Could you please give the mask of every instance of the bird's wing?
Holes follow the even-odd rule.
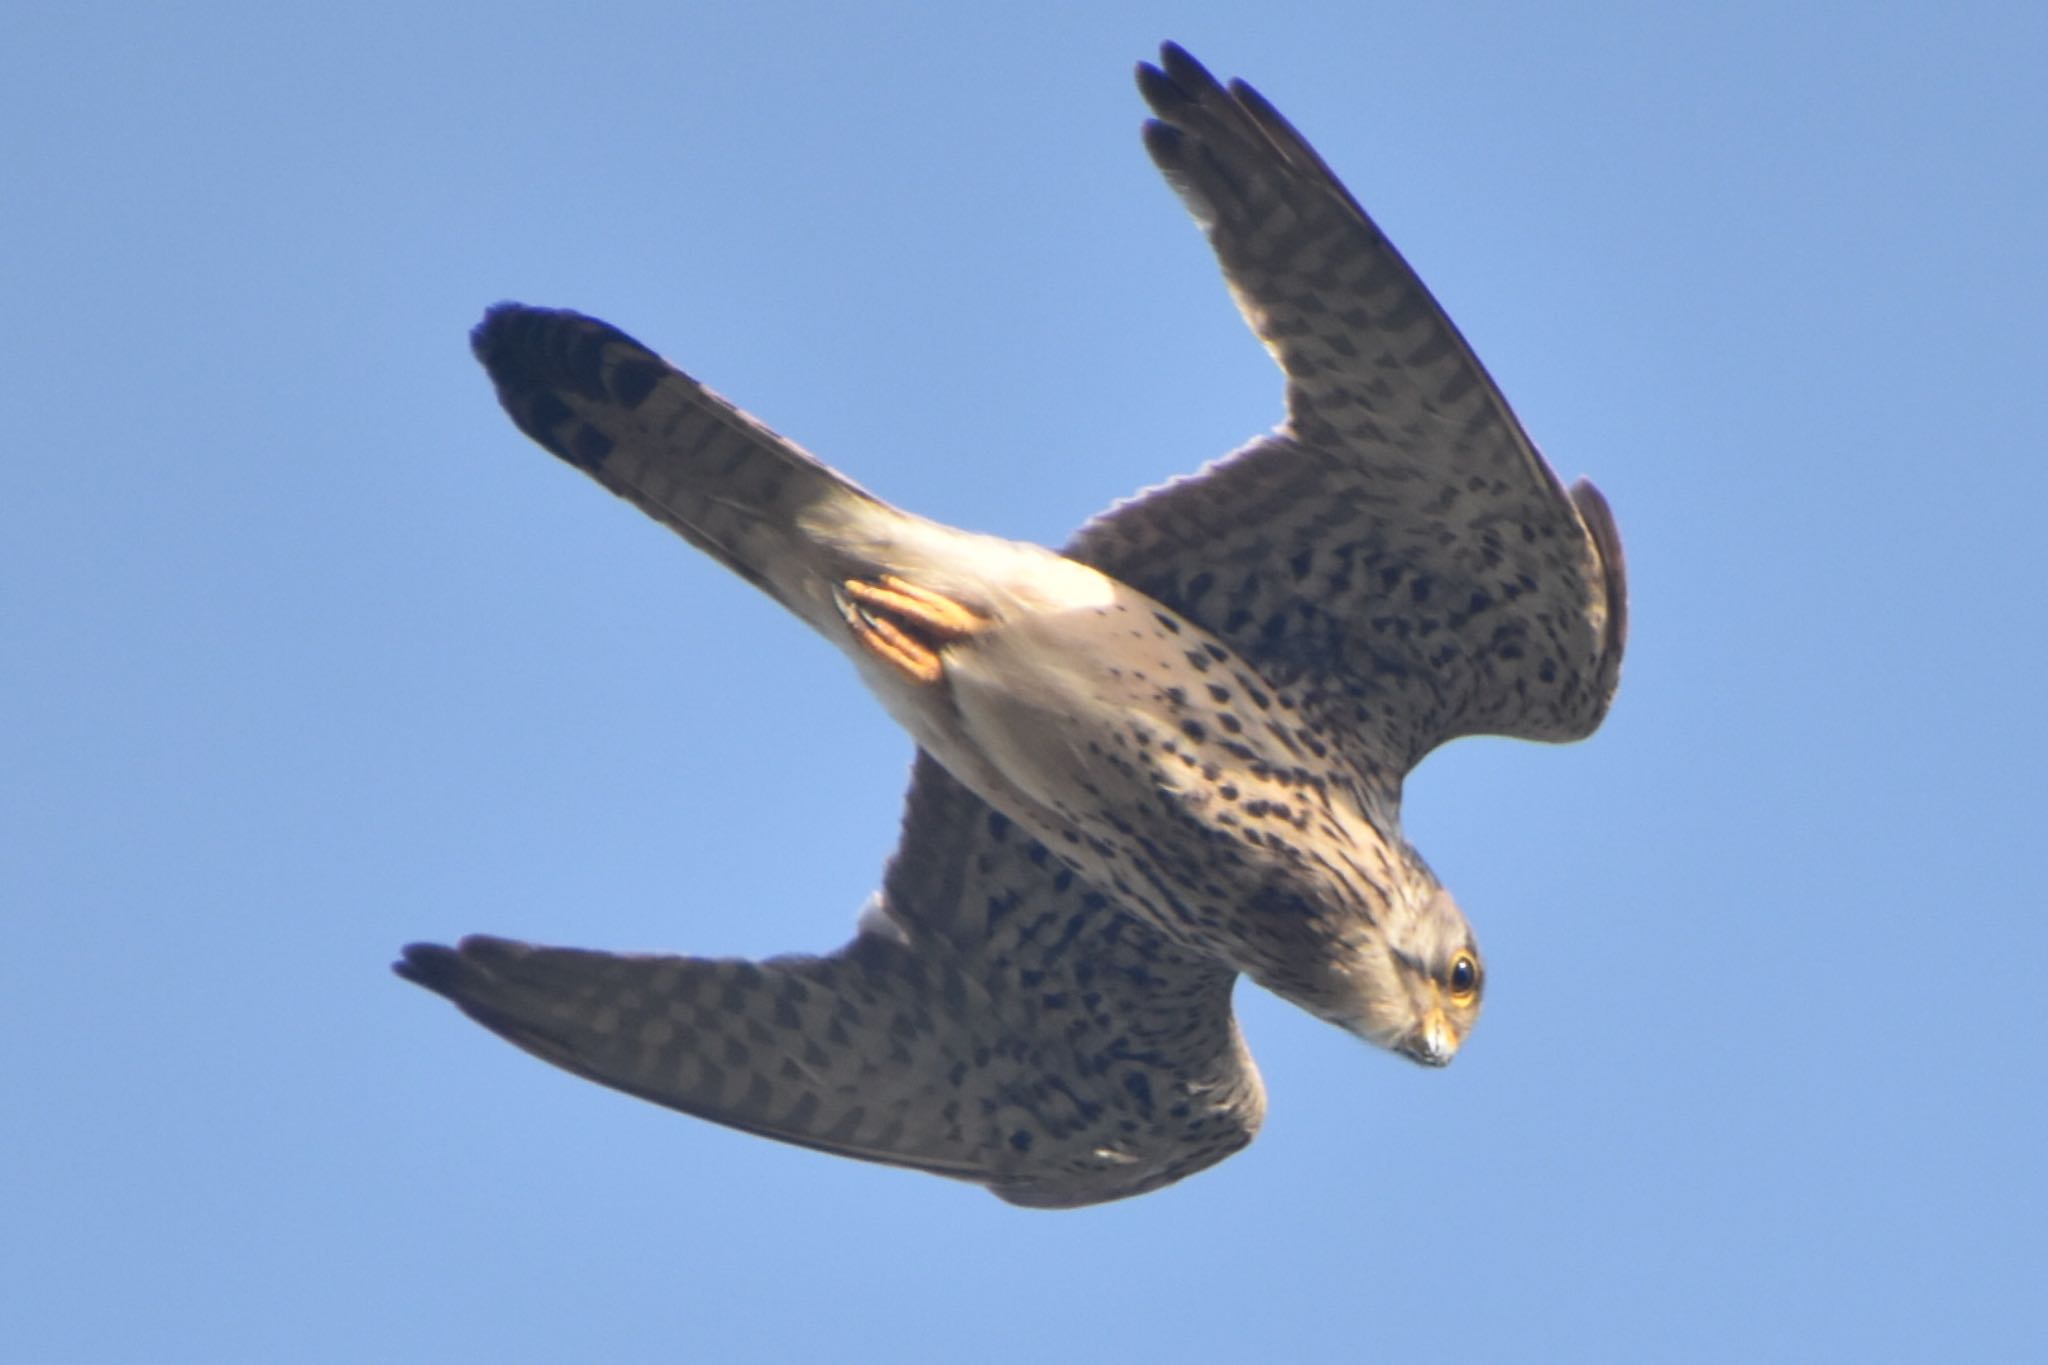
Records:
[[[1123,579],[1225,637],[1347,735],[1354,734],[1403,769],[1436,744],[1461,734],[1492,733],[1547,740],[1580,739],[1598,726],[1616,686],[1624,639],[1625,585],[1621,547],[1605,502],[1588,482],[1566,490],[1532,444],[1485,370],[1421,281],[1299,133],[1244,82],[1225,87],[1178,47],[1166,46],[1160,67],[1140,66],[1139,87],[1158,117],[1143,129],[1149,153],[1207,233],[1239,308],[1286,374],[1287,423],[1277,432],[1202,470],[1118,505],[1081,530],[1065,552]]]
[[[607,322],[569,311],[503,303],[492,307],[472,333],[472,350],[494,383],[501,405],[523,433],[815,624],[829,595],[806,581],[812,565],[795,527],[805,514],[825,504],[885,508],[873,496]],[[827,611],[822,620],[836,628],[837,616]]]
[[[1231,1015],[1232,970],[1182,953],[1116,909],[922,754],[908,796],[903,841],[856,939],[833,955],[758,962],[609,954],[470,937],[454,947],[412,945],[396,968],[516,1044],[572,1072],[652,1101],[740,1129],[829,1152],[977,1181],[1012,1202],[1057,1208],[1142,1194],[1209,1165],[1248,1143],[1264,1110],[1263,1089]]]

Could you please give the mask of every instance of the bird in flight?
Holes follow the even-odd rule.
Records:
[[[838,646],[918,746],[898,848],[850,943],[830,954],[755,961],[615,954],[486,938],[408,946],[395,969],[517,1045],[567,1070],[663,1105],[786,1142],[976,1182],[1016,1204],[1068,1208],[1146,1193],[1213,1164],[1251,1141],[1266,1093],[1231,1010],[1239,974],[1366,1040],[1429,1066],[1448,1064],[1477,1017],[1486,976],[1468,921],[1400,829],[1403,777],[1437,744],[1472,733],[1575,741],[1597,728],[1616,688],[1625,632],[1624,558],[1608,506],[1591,484],[1562,485],[1430,292],[1300,134],[1247,83],[1224,84],[1173,44],[1138,70],[1146,150],[1208,236],[1233,296],[1285,375],[1286,420],[1271,436],[1101,513],[1059,551],[948,528],[882,502],[604,322],[569,312],[500,304],[473,332],[473,348],[519,429],[774,598]]]

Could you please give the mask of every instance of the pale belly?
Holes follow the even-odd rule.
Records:
[[[1297,711],[1217,638],[1125,588],[1111,604],[1030,615],[963,640],[945,652],[946,683],[956,722],[935,738],[954,752],[933,755],[1095,884],[1169,935],[1263,978],[1275,961],[1292,959],[1301,916],[1288,913],[1289,899],[1310,898],[1325,907],[1356,897],[1362,880],[1384,884],[1393,876],[1385,845],[1362,809],[1351,774]],[[1270,924],[1277,941],[1265,945],[1247,940],[1247,916]]]

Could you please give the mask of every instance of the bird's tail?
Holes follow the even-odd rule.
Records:
[[[828,634],[838,631],[832,583],[861,566],[835,563],[835,544],[812,533],[813,525],[842,526],[850,521],[881,529],[916,520],[874,497],[609,324],[580,314],[507,303],[491,308],[472,334],[472,349],[494,382],[502,405],[519,428],[542,446],[649,514]]]

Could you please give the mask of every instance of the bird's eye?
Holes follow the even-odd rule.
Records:
[[[1468,952],[1461,952],[1453,959],[1448,980],[1452,996],[1460,1002],[1468,1001],[1476,994],[1480,978],[1479,967],[1473,955]]]

